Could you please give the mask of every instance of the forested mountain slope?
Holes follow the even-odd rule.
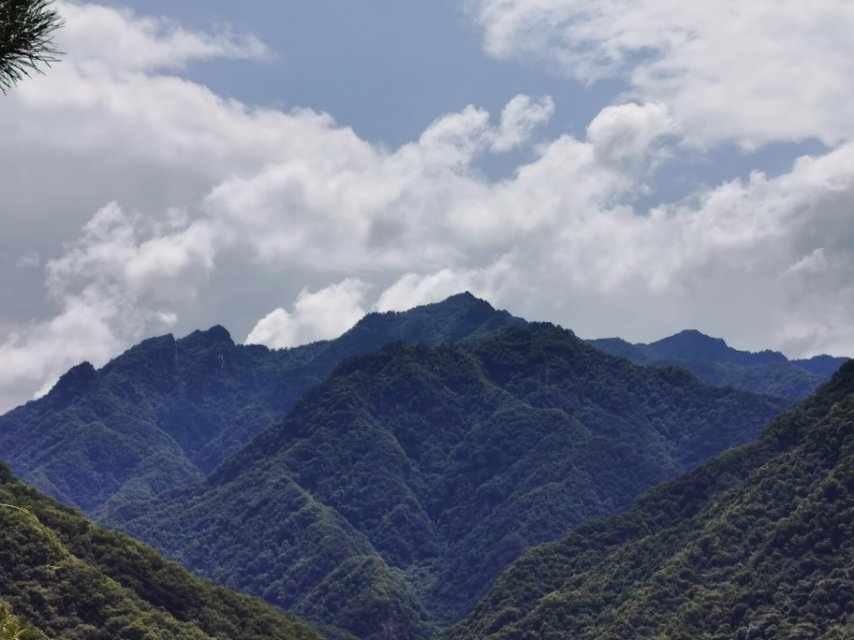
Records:
[[[112,512],[111,523],[138,535],[198,572],[319,621],[334,624],[361,638],[419,638],[465,614],[501,569],[532,545],[557,538],[588,519],[626,509],[642,490],[678,475],[727,448],[750,440],[782,408],[779,400],[705,385],[683,370],[641,367],[598,351],[565,330],[547,324],[529,324],[461,345],[430,348],[399,345],[340,364],[329,380],[308,393],[281,423],[259,436],[197,487],[149,504],[128,505]]]
[[[319,636],[305,625],[269,605],[197,579],[175,563],[164,560],[157,552],[123,535],[106,532],[77,513],[13,479],[7,467],[0,465],[0,637],[18,640],[157,640],[319,640]]]
[[[370,314],[338,339],[286,350],[270,350],[262,346],[235,345],[225,328],[217,327],[176,340],[170,335],[145,340],[97,371],[86,362],[67,372],[47,396],[0,416],[0,456],[25,480],[60,500],[94,515],[101,508],[152,495],[200,479],[257,434],[285,415],[306,389],[322,381],[345,358],[372,352],[394,341],[431,344],[475,338],[505,326],[525,323],[465,293],[402,313]]]
[[[499,640],[522,639],[635,640],[667,638],[701,640],[847,640],[854,637],[854,362],[849,362],[816,395],[772,423],[757,442],[722,455],[684,477],[647,492],[627,514],[582,526],[562,541],[533,548],[503,573],[469,619],[447,635],[455,640]]]
[[[648,344],[633,344],[619,338],[598,339],[589,341],[592,345],[613,355],[624,357],[639,364],[658,366],[678,366],[687,369],[705,382],[719,386],[726,386],[787,399],[793,403],[807,397],[829,378],[848,359],[824,355],[802,360],[789,360],[781,353],[773,351],[751,352],[737,350],[728,346],[724,340],[707,336],[695,330],[686,330],[664,339]]]

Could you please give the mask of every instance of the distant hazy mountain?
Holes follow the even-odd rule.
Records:
[[[568,331],[538,323],[504,329],[480,340],[438,347],[395,346],[341,364],[326,382],[309,392],[284,420],[255,439],[198,486],[146,505],[129,503],[111,512],[110,523],[142,537],[195,571],[316,620],[334,624],[361,638],[420,638],[465,614],[499,571],[531,545],[555,539],[587,519],[624,510],[643,489],[676,476],[725,449],[752,439],[784,402],[735,390],[707,386],[682,370],[641,367],[594,349]]]
[[[123,535],[106,532],[74,512],[13,479],[7,467],[0,465],[0,604],[0,632],[10,631],[6,626],[10,610],[26,633],[0,636],[25,640],[144,640],[158,638],[173,640],[319,640],[319,636],[305,625],[266,604],[199,580],[175,563],[166,561],[153,550]]]
[[[757,442],[722,455],[678,480],[646,493],[627,514],[583,526],[562,541],[534,548],[503,573],[469,619],[447,635],[454,640],[508,640],[542,638],[575,638],[579,640],[610,640],[668,638],[758,640],[847,640],[854,637],[854,363],[847,363],[818,394],[771,424]]]
[[[465,293],[402,313],[370,314],[338,339],[291,349],[271,350],[261,346],[235,345],[225,328],[217,326],[177,340],[171,335],[145,340],[97,371],[87,362],[68,371],[47,396],[0,416],[0,459],[6,460],[20,477],[53,496],[92,514],[104,507],[146,497],[200,479],[263,430],[285,415],[306,389],[322,381],[345,358],[372,352],[394,341],[429,344],[478,338],[502,327],[524,324],[521,320]]]
[[[729,386],[743,390],[771,395],[795,402],[807,397],[829,378],[848,359],[823,355],[803,360],[789,360],[781,353],[768,350],[757,353],[737,350],[728,346],[724,340],[707,336],[695,330],[687,330],[650,344],[633,344],[619,338],[596,339],[588,341],[597,348],[640,364],[657,366],[670,365],[686,368],[707,383],[719,386]]]

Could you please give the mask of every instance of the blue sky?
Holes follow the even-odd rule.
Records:
[[[626,86],[620,81],[602,81],[587,88],[577,81],[551,73],[547,68],[521,61],[497,61],[482,53],[479,34],[467,19],[460,1],[408,2],[380,0],[369,5],[329,0],[284,3],[270,2],[233,3],[216,0],[210,3],[145,1],[124,3],[140,12],[169,16],[200,29],[215,29],[225,23],[238,30],[255,34],[273,49],[277,59],[262,65],[218,60],[192,66],[187,75],[225,95],[230,95],[250,103],[282,107],[309,106],[329,113],[367,139],[396,147],[417,137],[439,115],[459,110],[472,103],[493,111],[500,110],[515,94],[550,95],[562,106],[550,129],[581,132],[598,111]]]
[[[325,111],[366,139],[395,148],[416,138],[438,115],[457,111],[472,103],[496,113],[516,94],[551,95],[558,106],[553,120],[541,131],[545,137],[567,132],[582,136],[587,125],[602,108],[631,93],[630,84],[619,78],[604,78],[588,83],[572,77],[559,68],[522,59],[496,59],[483,52],[481,34],[470,21],[464,1],[438,0],[430,2],[379,0],[369,6],[332,0],[309,2],[257,2],[237,3],[215,0],[205,3],[140,0],[110,3],[116,7],[130,7],[139,13],[165,16],[206,31],[223,25],[256,35],[271,47],[275,57],[265,64],[215,60],[192,65],[185,75],[218,92],[249,103],[283,108],[308,107]],[[760,169],[774,176],[788,170],[796,157],[823,149],[816,139],[773,144],[750,153],[729,144],[675,166],[656,183],[658,195],[649,202],[686,195],[700,183],[715,184]],[[518,157],[484,163],[483,170],[501,176],[515,168]]]
[[[724,338],[740,348],[777,348],[791,355],[854,352],[854,240],[851,227],[854,196],[853,6],[831,1],[807,10],[797,2],[684,3],[673,0],[480,0],[420,2],[110,2],[102,4],[59,1],[67,25],[57,37],[67,56],[53,69],[0,100],[4,205],[0,215],[0,357],[9,364],[0,375],[0,410],[44,390],[68,367],[86,358],[99,365],[142,337],[224,323],[236,338],[281,347],[336,335],[370,310],[401,309],[468,289],[522,316],[559,323],[584,336],[652,340],[690,326]]]

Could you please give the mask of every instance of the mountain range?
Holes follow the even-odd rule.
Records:
[[[527,561],[526,551],[629,508],[638,495],[756,437],[765,424],[830,377],[844,359],[786,360],[782,354],[741,352],[697,332],[685,332],[650,345],[633,345],[617,339],[585,342],[567,330],[544,323],[529,323],[466,293],[401,313],[371,313],[338,339],[282,350],[236,344],[220,326],[179,339],[169,335],[143,341],[98,370],[86,362],[68,371],[47,395],[0,417],[0,456],[28,483],[109,526],[135,535],[186,567],[218,583],[258,596],[311,621],[329,639],[427,638],[447,630],[473,637],[496,624],[489,605],[495,578],[511,565],[510,573]],[[45,513],[77,518],[74,531],[96,531],[117,563],[123,555],[179,570],[128,538],[107,533],[39,495]],[[22,584],[1,595],[24,620],[46,620],[20,595]],[[147,574],[135,585],[142,588],[160,575]],[[178,623],[198,621],[168,611]],[[79,547],[63,542],[76,559]],[[18,506],[28,490],[8,502]]]
[[[689,638],[699,640],[844,640],[854,637],[854,363],[848,363],[813,397],[774,421],[756,442],[721,455],[687,475],[649,491],[625,514],[583,525],[561,541],[533,548],[501,575],[489,595],[480,602],[472,615],[446,636],[458,640],[501,640],[537,638],[618,639]]]
[[[86,362],[69,370],[46,396],[0,416],[0,453],[21,478],[53,496],[90,514],[126,500],[137,500],[202,479],[230,455],[285,415],[307,389],[323,381],[339,362],[398,341],[429,344],[473,339],[505,326],[524,324],[521,320],[465,293],[438,304],[423,306],[404,313],[369,314],[340,338],[290,349],[272,350],[260,345],[236,345],[223,327],[217,326],[176,340],[171,334],[143,341],[98,370]]]
[[[282,422],[264,432],[200,484],[146,503],[128,503],[107,513],[106,521],[148,542],[202,575],[297,612],[310,620],[328,622],[360,638],[381,638],[380,630],[393,629],[400,638],[423,638],[466,613],[500,570],[531,545],[552,540],[588,519],[624,510],[643,489],[681,474],[721,451],[749,440],[784,406],[778,399],[705,385],[683,370],[644,368],[596,350],[563,328],[534,323],[505,329],[477,341],[433,347],[397,345],[341,364],[328,380],[308,393]]]
[[[787,399],[793,403],[807,397],[829,378],[848,358],[821,355],[806,359],[789,360],[783,353],[769,350],[758,352],[741,351],[728,346],[723,339],[710,337],[696,330],[686,330],[650,344],[633,344],[619,338],[594,339],[589,342],[597,348],[617,356],[626,358],[638,364],[657,366],[677,366],[688,370],[705,382],[719,386],[726,386]]]

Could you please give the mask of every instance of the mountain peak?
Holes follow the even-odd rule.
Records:
[[[813,374],[825,377],[829,377],[838,369],[848,361],[848,358],[830,356],[826,354],[821,354],[806,359],[794,360],[792,364]]]
[[[784,364],[789,362],[783,354],[775,351],[767,350],[756,353],[738,350],[731,347],[722,339],[709,336],[695,329],[688,329],[648,345],[663,357],[686,361],[724,362],[745,364],[749,362],[756,364]]]
[[[387,323],[406,322],[421,322],[431,318],[439,325],[447,324],[446,329],[458,322],[483,322],[493,317],[512,318],[506,311],[498,311],[488,302],[475,296],[469,290],[449,296],[441,301],[419,305],[403,311],[375,312],[367,314],[350,330],[350,334],[371,327],[383,326]],[[417,340],[414,342],[434,342],[428,337],[426,340]],[[408,341],[405,335],[397,338]]]
[[[687,329],[673,335],[650,344],[656,351],[664,355],[687,360],[694,360],[700,358],[706,360],[717,360],[725,358],[730,349],[723,339],[711,337],[695,329]]]
[[[187,342],[195,344],[199,344],[216,345],[220,344],[228,346],[233,346],[234,342],[228,330],[221,325],[217,324],[206,330],[196,330],[181,340],[181,342]]]
[[[57,397],[71,398],[85,391],[97,378],[97,372],[94,366],[88,360],[73,367],[61,376],[49,393]]]
[[[724,339],[720,338],[716,338],[704,333],[697,329],[685,329],[667,338],[662,339],[659,342],[678,340],[683,341],[689,341],[699,343],[720,345],[725,347],[728,346]]]
[[[480,310],[489,313],[495,312],[495,308],[487,301],[477,297],[467,290],[462,292],[452,295],[440,301],[417,306],[408,311],[414,311],[422,309],[431,309]]]
[[[713,340],[719,340],[722,342],[724,340],[713,338],[697,329],[685,329],[678,332],[673,336],[688,336]]]
[[[482,299],[477,297],[467,290],[447,297],[444,301],[446,303],[451,303],[460,302],[469,303],[486,304],[490,306],[488,302]]]

